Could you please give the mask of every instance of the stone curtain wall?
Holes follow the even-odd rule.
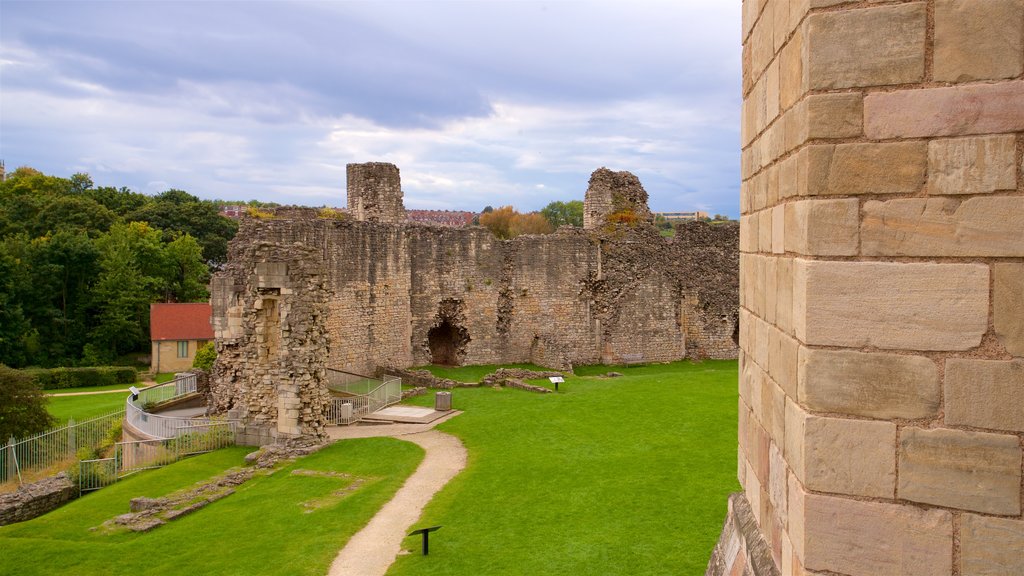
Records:
[[[1024,4],[1019,0],[844,1],[840,0],[744,0],[743,5],[743,57],[740,382],[738,476],[765,542],[781,574],[876,575],[1024,575],[1024,520],[1021,515],[1024,420]],[[734,545],[714,574],[748,563]]]
[[[403,202],[403,194],[401,189],[399,169],[393,164],[374,162],[373,163],[347,164],[348,210],[359,221],[398,223],[406,221],[406,213]]]

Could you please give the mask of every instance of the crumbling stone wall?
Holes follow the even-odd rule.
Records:
[[[29,520],[42,515],[59,507],[73,499],[78,497],[78,489],[70,480],[66,471],[36,482],[19,487],[15,492],[0,495],[0,526]]]
[[[1022,466],[1024,439],[1024,4],[1020,0],[876,2],[745,0],[742,127],[740,391],[738,476],[762,536],[781,574],[908,575],[1024,574],[1024,532]]]
[[[322,381],[323,365],[367,375],[380,366],[403,368],[439,360],[462,364],[532,362],[560,369],[601,362],[668,361],[690,356],[735,357],[737,348],[730,335],[735,324],[737,292],[735,272],[731,285],[701,283],[708,262],[696,256],[698,240],[663,239],[646,220],[606,225],[591,231],[565,228],[554,234],[499,240],[481,227],[458,229],[405,223],[393,224],[354,219],[308,218],[316,211],[290,212],[268,219],[244,218],[231,248],[229,264],[213,281],[214,324],[220,352],[211,388],[214,410],[234,410],[246,420],[245,437],[254,442],[267,436],[251,425],[265,425],[281,433],[322,434],[316,408],[326,402]],[[606,171],[626,190],[612,194],[636,202],[634,214],[646,212],[646,195],[633,175]],[[707,234],[703,241],[722,244],[713,250],[733,257],[716,260],[716,265],[736,267],[736,234]],[[717,329],[724,316],[732,322],[724,331]],[[282,424],[281,414],[296,418],[295,423]]]
[[[634,218],[640,222],[653,222],[653,216],[648,207],[648,195],[637,177],[626,171],[615,172],[605,168],[600,168],[593,173],[590,179],[584,202],[584,229],[594,229],[606,225],[610,216],[616,215],[625,218]]]

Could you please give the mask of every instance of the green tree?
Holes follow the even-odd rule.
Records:
[[[0,364],[0,437],[4,443],[10,437],[21,438],[44,431],[55,423],[46,409],[47,398],[27,374]]]
[[[217,357],[217,355],[214,342],[209,342],[197,349],[192,367],[201,369],[208,372],[212,370],[213,365]]]
[[[164,260],[166,264],[166,271],[164,279],[164,300],[170,302],[201,302],[207,300],[209,296],[207,288],[210,275],[209,269],[202,259],[202,249],[196,240],[188,234],[184,234],[164,246]]]
[[[219,215],[219,209],[214,202],[201,200],[181,190],[169,190],[155,197],[153,201],[128,214],[126,220],[147,222],[163,231],[165,241],[169,242],[179,234],[187,233],[197,240],[202,248],[204,261],[215,266],[225,263],[227,255],[227,243],[237,231],[237,222]]]
[[[579,200],[568,201],[570,202],[555,201],[550,203],[544,208],[540,212],[550,224],[552,228],[556,229],[563,225],[579,227],[583,227],[583,213],[584,203]]]

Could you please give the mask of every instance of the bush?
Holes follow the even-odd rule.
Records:
[[[209,372],[210,372],[217,357],[217,355],[214,343],[213,341],[207,343],[198,349],[194,358],[193,367]]]
[[[21,371],[0,364],[0,443],[4,443],[12,436],[18,438],[44,431],[53,424],[53,419],[46,410],[47,399],[30,377]]]
[[[138,372],[134,367],[111,366],[102,367],[68,368],[38,369],[27,369],[23,371],[42,389],[57,389],[125,384],[131,384],[138,381]]]

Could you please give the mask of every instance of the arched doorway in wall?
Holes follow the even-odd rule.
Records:
[[[446,299],[440,303],[434,326],[427,333],[427,346],[432,364],[453,366],[460,365],[466,353],[466,346],[471,340],[468,330],[464,327],[465,317],[462,300]]]

